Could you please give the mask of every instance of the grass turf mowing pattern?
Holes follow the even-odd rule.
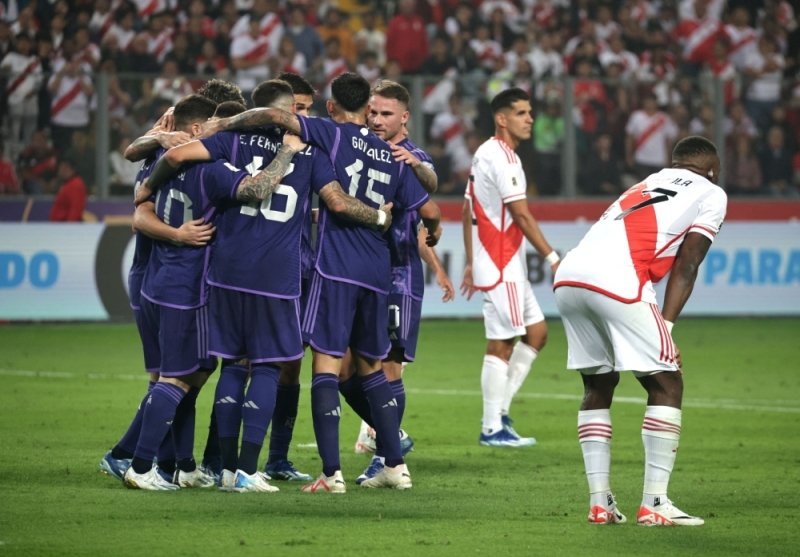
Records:
[[[360,489],[353,480],[369,460],[352,452],[358,421],[346,407],[341,428],[342,464],[349,491],[345,496],[302,495],[295,484],[277,483],[283,490],[276,494],[229,494],[189,489],[173,494],[131,491],[97,472],[97,462],[124,431],[146,386],[135,328],[128,325],[7,325],[0,328],[0,417],[0,555],[267,555],[275,551],[290,555],[360,555],[402,551],[418,555],[484,555],[499,552],[510,555],[634,555],[653,551],[707,556],[796,554],[800,468],[800,377],[797,373],[799,319],[685,319],[677,324],[674,335],[684,357],[686,386],[682,444],[669,494],[680,508],[706,518],[703,528],[647,529],[630,524],[602,528],[585,524],[588,499],[575,427],[581,388],[576,374],[564,370],[566,347],[561,323],[552,320],[550,338],[512,409],[518,432],[538,438],[538,447],[515,450],[479,447],[477,443],[481,415],[480,368],[484,342],[479,321],[436,321],[423,323],[418,359],[405,376],[409,402],[404,425],[415,438],[417,449],[407,458],[415,486],[409,493]],[[613,410],[612,483],[622,511],[634,522],[641,494],[643,459],[640,436],[645,393],[630,374],[624,374]],[[292,459],[301,470],[318,475],[320,464],[315,449],[296,446],[313,442],[306,368]],[[198,400],[197,455],[202,453],[214,379]]]

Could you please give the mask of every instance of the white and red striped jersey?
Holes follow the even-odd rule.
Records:
[[[325,98],[328,98],[332,96],[331,85],[333,80],[340,75],[349,71],[349,66],[346,59],[343,57],[332,59],[326,57],[323,61],[323,70],[325,82],[323,89]]]
[[[577,247],[567,253],[557,270],[554,287],[572,286],[590,289],[625,303],[644,302],[657,303],[653,284],[658,283],[671,269],[680,246],[689,233],[700,233],[713,241],[720,229],[726,214],[727,197],[724,191],[702,176],[686,169],[668,168],[650,176],[621,195],[589,230]]]
[[[270,53],[277,53],[282,38],[284,33],[284,26],[280,18],[277,14],[270,12],[262,17],[259,24],[261,36],[265,37],[269,46]],[[250,14],[245,14],[235,23],[230,32],[230,37],[234,40],[239,36],[248,34],[250,27]]]
[[[749,54],[757,48],[757,44],[758,36],[756,30],[751,26],[740,27],[729,24],[724,26],[723,31],[729,42],[728,57],[733,65],[738,69],[744,68],[745,61]]]
[[[469,121],[464,118],[459,114],[455,114],[447,107],[445,111],[437,114],[432,121],[430,132],[433,139],[441,139],[444,143],[445,152],[450,159],[452,170],[457,173],[464,173],[469,172],[472,164],[472,157],[466,144],[465,133],[471,130]]]
[[[675,123],[665,112],[657,111],[651,115],[643,110],[636,110],[631,115],[626,125],[626,133],[633,137],[635,142],[634,151],[634,162],[650,166],[663,166],[668,162],[670,144],[678,136],[678,129]]]
[[[500,43],[491,39],[483,40],[477,39],[473,39],[468,42],[470,47],[475,53],[481,66],[494,72],[496,61],[503,58],[503,49]]]
[[[89,125],[91,95],[86,94],[83,85],[91,85],[91,68],[84,63],[81,73],[76,76],[64,75],[61,80],[58,88],[52,95],[50,110],[50,118],[52,123],[60,126],[77,127]],[[55,72],[50,78],[50,82],[54,81],[57,77]]]
[[[137,33],[132,29],[127,30],[115,23],[107,32],[104,37],[104,42],[112,40],[112,36],[116,40],[118,46],[121,51],[125,52],[129,49],[130,45]]]
[[[9,72],[5,87],[5,94],[10,105],[16,105],[24,101],[35,93],[42,81],[42,70],[39,57],[34,55],[25,56],[16,52],[9,52],[0,63],[0,70]]]
[[[245,91],[252,91],[259,82],[269,78],[270,74],[270,69],[267,63],[268,57],[270,50],[268,42],[266,38],[262,36],[254,38],[248,33],[236,37],[231,43],[229,54],[231,59],[243,59],[249,62],[260,62],[248,68],[237,69],[236,74],[236,83]]]
[[[525,255],[525,239],[521,228],[514,222],[506,204],[526,199],[527,182],[520,159],[513,149],[500,138],[493,137],[482,144],[474,154],[469,183],[464,197],[471,202],[473,223],[472,230],[473,264],[473,281],[477,289],[490,290],[502,282],[519,282],[529,280]]]

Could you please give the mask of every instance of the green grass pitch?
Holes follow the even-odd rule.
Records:
[[[329,556],[382,555],[624,555],[771,556],[798,555],[800,539],[800,319],[683,319],[675,327],[675,338],[683,354],[686,384],[682,442],[669,494],[681,509],[707,518],[702,528],[647,529],[630,524],[596,528],[585,523],[588,497],[576,432],[576,414],[581,392],[579,377],[565,370],[566,346],[560,321],[550,320],[550,339],[511,410],[520,433],[537,437],[540,445],[525,450],[483,448],[477,445],[481,412],[479,377],[484,343],[480,321],[428,321],[423,324],[418,360],[406,372],[408,404],[404,426],[417,442],[408,460],[415,488],[408,492],[360,490],[353,481],[369,459],[352,451],[358,423],[348,408],[342,420],[342,464],[349,491],[343,496],[301,494],[296,485],[280,483],[280,494],[232,494],[200,490],[163,493],[132,491],[97,471],[97,462],[125,429],[146,386],[134,325],[2,325],[0,333],[0,556],[67,555],[212,555],[233,556],[302,555]],[[613,411],[612,484],[623,512],[633,519],[640,501],[643,457],[640,433],[644,393],[631,375],[624,375]],[[300,469],[316,475],[321,467],[313,443],[306,368],[300,412],[291,457]],[[197,454],[203,448],[214,378],[198,400]]]

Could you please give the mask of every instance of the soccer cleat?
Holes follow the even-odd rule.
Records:
[[[532,446],[536,444],[536,440],[533,438],[522,438],[516,435],[514,435],[505,429],[501,429],[491,434],[481,433],[479,437],[479,444],[484,446],[501,447],[509,447],[516,448]]]
[[[699,517],[691,516],[677,508],[668,498],[664,503],[650,507],[645,505],[640,506],[637,516],[637,524],[644,526],[699,526],[704,524],[704,520]]]
[[[375,430],[362,421],[361,427],[354,449],[356,453],[361,454],[374,453],[376,450],[376,435]]]
[[[369,465],[362,474],[358,476],[356,480],[356,484],[360,485],[366,480],[375,477],[380,470],[384,468],[384,460],[382,457],[374,456],[371,461]]]
[[[394,467],[383,466],[373,478],[367,479],[360,483],[361,487],[372,488],[387,488],[403,490],[412,488],[412,483],[410,475],[405,464],[401,464]]]
[[[414,440],[404,430],[400,429],[400,438],[401,454],[405,457],[409,452],[413,450],[414,446]]]
[[[131,459],[116,459],[112,457],[111,451],[108,451],[101,460],[99,464],[99,470],[103,473],[114,477],[120,480],[123,480],[124,475],[131,464]]]
[[[198,468],[202,473],[212,478],[215,485],[219,485],[220,481],[221,471],[217,472],[214,468],[205,464],[201,464]]]
[[[598,505],[592,506],[589,512],[588,521],[591,524],[621,524],[626,522],[627,518],[617,509],[615,500],[612,494],[608,493],[608,506]]]
[[[513,427],[513,420],[507,415],[503,415],[501,418],[503,428],[514,437],[522,440],[530,445],[536,445],[536,439],[532,437],[527,437],[527,438],[520,436]]]
[[[235,472],[225,469],[223,469],[219,477],[217,484],[220,491],[230,492],[234,492],[235,482]]]
[[[196,468],[195,470],[188,472],[176,470],[176,483],[183,488],[209,488],[216,485],[216,480],[214,476],[206,472],[200,468]]]
[[[301,489],[302,492],[307,493],[333,493],[342,494],[346,492],[346,485],[341,472],[342,471],[336,470],[332,476],[325,476],[324,471],[314,482],[304,485]]]
[[[208,459],[208,460],[204,458],[201,463],[199,467],[202,470],[207,474],[213,476],[217,482],[222,470],[222,466],[221,459],[216,457]]]
[[[131,489],[139,489],[151,491],[175,491],[181,489],[178,485],[166,480],[159,474],[157,465],[153,465],[151,469],[143,474],[139,474],[134,471],[133,467],[129,467],[125,473],[123,479],[124,484]]]
[[[241,493],[250,492],[278,492],[279,488],[268,483],[266,475],[260,472],[256,472],[251,475],[245,473],[241,470],[237,470],[235,474],[233,491]]]
[[[270,477],[270,479],[285,481],[302,481],[307,482],[313,479],[311,475],[301,472],[294,467],[292,462],[284,459],[273,462],[268,462],[265,467],[265,471]]]

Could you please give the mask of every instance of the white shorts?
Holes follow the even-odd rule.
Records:
[[[582,288],[563,286],[555,289],[555,298],[563,321],[568,343],[568,368],[580,370],[584,374],[604,373],[627,370],[633,371],[639,376],[666,371],[675,371],[679,369],[676,363],[677,350],[668,331],[657,305],[644,302],[626,304],[596,292]]]
[[[544,316],[534,295],[529,281],[505,282],[499,284],[491,290],[484,292],[483,311],[486,334],[486,338],[492,340],[501,340],[510,339],[524,334],[527,326],[544,321]]]

